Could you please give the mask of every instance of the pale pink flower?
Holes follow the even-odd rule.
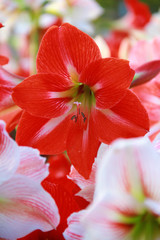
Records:
[[[42,180],[48,175],[48,164],[45,164],[45,158],[39,156],[39,151],[35,149],[28,147],[19,147],[15,141],[11,139],[5,129],[5,125],[3,121],[0,121],[0,238],[12,240],[22,237],[33,231],[37,229],[41,229],[43,231],[48,231],[56,228],[59,222],[59,215],[57,207],[52,197],[45,191],[41,185]]]
[[[160,236],[158,219],[160,215],[160,188],[159,184],[160,168],[160,156],[149,141],[144,138],[136,138],[138,139],[123,140],[119,140],[114,143],[107,154],[105,155],[100,167],[98,169],[95,196],[93,204],[88,208],[87,213],[83,220],[86,225],[86,231],[84,239],[119,240],[123,239],[130,240],[134,239],[138,240],[142,239],[159,239]],[[146,235],[151,237],[147,238]]]
[[[139,97],[147,111],[149,116],[150,122],[152,125],[160,121],[160,73],[150,81],[146,83],[136,87],[132,88],[135,93]],[[134,46],[130,52],[129,61],[130,59],[130,65],[136,72],[136,69],[144,64],[148,63],[148,62],[160,60],[160,38],[156,38],[151,41],[145,41],[147,40],[140,41]],[[148,72],[152,69],[146,69],[146,77],[148,73],[149,74],[153,74],[154,76],[154,71]]]
[[[83,217],[86,212],[86,210],[82,210],[78,212],[75,212],[72,214],[70,216],[67,220],[68,226],[69,226],[65,231],[63,234],[64,238],[67,240],[83,240],[84,238],[85,229],[83,225],[80,221],[81,221],[81,217]],[[90,240],[92,240],[91,238]]]
[[[136,138],[134,139],[124,140],[122,139],[115,141],[104,155],[97,169],[96,184],[95,192],[93,201],[87,209],[71,215],[68,220],[69,225],[64,234],[65,240],[100,240],[144,240],[149,239],[156,240],[160,240],[160,228],[159,224],[160,210],[160,183],[159,179],[160,175],[160,154],[153,145],[147,138]]]
[[[130,66],[134,69],[138,67],[143,64],[147,63],[147,62],[155,60],[159,60],[160,58],[160,38],[155,38],[151,40],[143,40],[139,41],[134,45],[130,51],[129,58],[130,62]]]

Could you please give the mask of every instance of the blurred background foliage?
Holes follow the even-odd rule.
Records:
[[[98,3],[107,10],[108,8],[108,11],[111,11],[111,9],[114,14],[120,16],[118,15],[119,13],[119,9],[120,5],[123,5],[123,0],[97,0]],[[160,7],[160,0],[141,0],[141,2],[147,3],[149,6],[152,12],[157,12]]]
[[[96,32],[99,34],[104,34],[102,33],[106,32],[106,26],[109,30],[110,28],[110,21],[113,20],[117,19],[121,17],[126,13],[126,9],[123,0],[96,0],[104,9],[105,10],[103,15],[96,20],[95,21]],[[141,2],[147,3],[152,13],[157,12],[160,10],[160,0],[141,0]]]

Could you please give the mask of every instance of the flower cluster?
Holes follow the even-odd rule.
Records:
[[[159,187],[160,163],[160,35],[153,36],[150,30],[155,28],[155,22],[159,26],[158,15],[153,15],[147,5],[138,0],[124,0],[127,12],[121,19],[108,21],[103,36],[95,36],[97,26],[94,20],[106,11],[95,0],[58,0],[46,1],[42,0],[6,1],[0,2],[0,30],[3,34],[0,44],[0,217],[0,239],[11,240],[77,240],[158,240],[160,236],[160,191]]]

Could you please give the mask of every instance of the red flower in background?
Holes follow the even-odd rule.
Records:
[[[107,37],[106,36],[105,40],[107,43],[110,49],[111,55],[111,57],[115,57],[118,58],[119,56],[119,49],[122,41],[129,36],[129,32],[120,30],[113,30],[115,31],[111,31]]]
[[[23,80],[23,78],[14,74],[11,73],[6,70],[1,66],[0,67],[0,120],[2,120],[6,122],[6,129],[9,133],[10,132],[15,128],[18,123],[19,120],[22,113],[22,109],[21,109],[17,106],[15,104],[12,99],[12,92],[13,88]]]
[[[68,24],[64,24],[60,27],[53,27],[48,30],[41,43],[37,58],[37,68],[38,74],[32,76],[26,79],[15,88],[12,96],[16,104],[25,110],[21,119],[17,132],[17,140],[20,145],[27,145],[38,148],[42,154],[57,154],[66,150],[71,161],[80,174],[87,178],[89,177],[90,171],[99,146],[101,142],[109,143],[119,137],[129,138],[144,135],[148,130],[149,126],[147,113],[136,96],[128,89],[132,81],[135,72],[129,66],[129,61],[111,58],[102,59],[99,49],[93,40],[87,35],[76,28]]]
[[[6,56],[0,55],[0,65],[4,65],[7,64],[9,60]],[[0,23],[0,28],[4,27],[2,23]]]
[[[147,4],[144,3],[139,1],[140,0],[124,0],[126,6],[128,11],[128,15],[126,20],[129,21],[130,25],[131,25],[136,28],[142,28],[150,21],[151,15],[150,10]]]

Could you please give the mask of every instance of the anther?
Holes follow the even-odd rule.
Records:
[[[75,120],[76,123],[77,121],[77,116],[75,115],[74,114],[71,118],[71,120]]]

